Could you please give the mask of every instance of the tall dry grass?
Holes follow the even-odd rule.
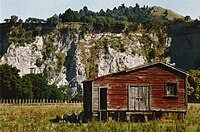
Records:
[[[48,120],[54,118],[58,115],[61,116],[64,114],[78,113],[82,111],[82,106],[77,104],[55,104],[53,105],[0,105],[0,131],[7,132],[46,132],[46,131],[51,132],[74,132],[72,131],[79,132],[177,132],[196,132],[200,131],[200,105],[194,104],[189,104],[188,109],[188,113],[186,117],[186,121],[184,122],[179,121],[175,120],[165,121],[160,120],[158,121],[150,121],[146,123],[121,122],[112,121],[104,122],[93,121],[86,123],[75,124],[65,123],[59,122],[61,123],[52,123]]]

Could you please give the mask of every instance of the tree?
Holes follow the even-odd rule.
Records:
[[[102,9],[99,11],[99,15],[102,16],[106,16],[106,12]]]
[[[188,79],[187,85],[188,93],[188,101],[191,102],[200,102],[200,71],[196,70],[191,70],[187,73],[189,74]]]
[[[47,19],[47,23],[50,24],[58,24],[60,21],[60,19],[58,15],[56,14],[53,15],[53,16]]]
[[[60,16],[62,20],[62,22],[78,22],[79,20],[79,16],[78,12],[74,11],[69,8],[69,9],[65,11],[65,13]]]
[[[86,16],[88,14],[88,10],[87,6],[84,6],[83,8],[83,12],[85,13]]]
[[[24,23],[29,23],[34,24],[32,23],[38,24],[45,23],[45,20],[44,19],[40,19],[32,17],[30,17],[24,21],[26,22]]]
[[[19,98],[18,94],[21,88],[20,80],[19,71],[16,67],[13,67],[7,64],[3,64],[5,65],[0,65],[1,83],[1,87],[0,91],[1,95],[1,98],[8,99],[14,98],[13,99]]]
[[[9,18],[11,19],[5,19],[3,20],[7,23],[10,23],[12,25],[16,24],[18,19],[18,16],[14,15],[13,15]]]
[[[22,24],[23,22],[22,18],[21,20],[20,18],[18,21],[19,24]]]
[[[10,19],[4,19],[5,23],[9,23],[10,21]]]
[[[17,23],[18,17],[19,16],[13,15],[12,14],[10,21],[11,24],[13,25]]]
[[[62,100],[63,98],[63,94],[61,90],[62,89],[60,89],[54,84],[50,85],[48,87],[50,90],[50,94],[48,99],[55,99]]]
[[[59,89],[62,91],[63,95],[63,99],[66,100],[71,100],[72,98],[72,89],[69,88],[68,85],[63,85],[62,87],[61,85]]]
[[[34,26],[34,28],[32,30],[32,34],[33,36],[37,36],[40,35],[41,31],[42,31],[42,27],[40,26]]]
[[[18,93],[18,97],[22,99],[32,99],[33,97],[32,86],[33,88],[32,83],[32,82],[25,77],[23,76],[21,79],[21,84],[20,82],[21,86]]]
[[[41,75],[43,74],[34,74],[30,73],[32,74],[28,74],[23,77],[25,78],[32,83],[32,87],[33,97],[35,99],[48,99],[50,95],[50,91],[51,92],[49,88],[48,87],[48,82],[44,76]]]
[[[83,101],[83,95],[80,93],[76,94],[72,99],[72,101]]]
[[[163,16],[165,19],[168,15],[168,10],[165,10],[164,14],[163,12]]]
[[[190,21],[191,19],[191,17],[189,16],[185,16],[184,19],[186,22]]]

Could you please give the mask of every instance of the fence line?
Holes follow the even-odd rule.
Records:
[[[61,100],[45,99],[0,99],[0,104],[49,104],[53,103],[54,104],[62,103],[69,104],[67,103],[72,104],[82,103],[82,101],[77,101]]]

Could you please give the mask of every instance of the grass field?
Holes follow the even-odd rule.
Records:
[[[64,114],[78,113],[82,110],[82,106],[78,104],[69,104],[35,105],[12,105],[2,104],[0,107],[0,131],[5,132],[41,132],[45,131],[54,132],[69,132],[73,131],[78,132],[111,132],[109,131],[116,132],[166,132],[173,132],[177,131],[180,132],[184,131],[195,132],[200,132],[200,104],[189,104],[188,109],[188,113],[186,117],[186,121],[184,122],[178,121],[173,119],[172,116],[170,120],[150,121],[146,123],[121,122],[113,122],[115,121],[104,122],[92,121],[88,123],[73,124],[69,123],[52,123],[48,120],[54,118],[58,115],[61,116]]]

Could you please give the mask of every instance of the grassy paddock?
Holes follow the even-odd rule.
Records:
[[[121,122],[116,122],[112,121],[106,122],[90,121],[92,122],[82,124],[58,123],[49,123],[49,119],[55,118],[56,115],[62,116],[64,114],[79,113],[82,109],[82,104],[61,104],[35,105],[37,104],[32,105],[28,104],[22,105],[14,105],[2,104],[0,107],[0,131],[26,132],[31,131],[29,132],[36,131],[40,132],[45,131],[51,131],[55,132],[59,131],[66,132],[74,131],[99,132],[99,131],[106,132],[111,132],[109,131],[118,132],[151,132],[159,131],[157,132],[169,131],[173,132],[176,131],[183,132],[181,131],[200,132],[200,104],[188,104],[188,113],[186,117],[186,121],[184,122],[173,120],[173,116],[170,121],[163,120],[155,121],[151,121],[147,123],[143,123]]]

